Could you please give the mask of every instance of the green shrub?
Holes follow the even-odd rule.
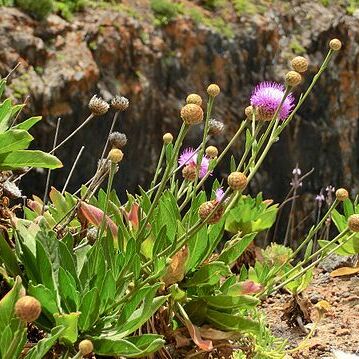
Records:
[[[68,20],[72,18],[73,14],[84,9],[84,7],[88,4],[88,0],[63,0],[61,1],[55,1],[54,6],[55,4],[55,10],[59,15]]]
[[[158,25],[164,25],[168,23],[179,15],[183,13],[183,5],[179,3],[173,3],[172,1],[166,0],[151,0],[150,5],[151,9],[155,16],[155,23]]]
[[[16,5],[23,10],[38,19],[43,19],[49,15],[53,10],[54,5],[52,0],[35,0],[37,1],[29,0],[16,0],[15,5]]]

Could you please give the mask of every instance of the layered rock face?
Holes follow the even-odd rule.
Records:
[[[70,24],[54,14],[41,23],[13,8],[2,8],[0,28],[0,72],[3,76],[20,60],[19,77],[13,79],[7,93],[22,100],[29,96],[27,114],[42,114],[45,120],[36,133],[38,147],[50,149],[55,130],[54,125],[58,117],[62,118],[60,133],[61,139],[75,129],[88,115],[87,103],[93,94],[99,94],[108,100],[120,93],[130,99],[130,108],[121,117],[116,129],[125,132],[129,139],[116,183],[117,188],[135,190],[137,184],[148,184],[160,151],[162,134],[169,131],[176,133],[181,123],[179,111],[188,93],[197,92],[205,97],[206,86],[212,82],[218,83],[222,90],[214,108],[214,117],[225,122],[226,131],[223,137],[212,142],[222,149],[244,119],[243,110],[247,106],[252,89],[259,81],[281,81],[293,56],[292,50],[303,49],[310,60],[309,70],[305,75],[305,81],[295,93],[296,97],[308,86],[323,60],[331,38],[337,37],[343,41],[343,48],[337,55],[284,135],[271,151],[264,165],[251,185],[253,191],[261,191],[276,200],[283,199],[290,186],[291,171],[298,164],[303,172],[314,167],[315,171],[304,184],[303,192],[315,193],[328,184],[347,187],[356,194],[359,188],[358,139],[359,99],[359,18],[347,15],[338,8],[326,8],[311,1],[298,2],[286,10],[273,8],[265,14],[240,17],[234,27],[234,38],[229,39],[185,17],[173,21],[161,28],[156,28],[149,22],[136,20],[126,15],[109,10],[89,10],[76,16]],[[112,116],[110,112],[106,117],[95,119],[57,154],[65,163],[65,169],[53,173],[53,183],[60,188],[80,147],[86,145],[85,152],[68,189],[74,189],[92,175],[109,129]],[[42,192],[45,175],[34,174],[23,181],[27,192]],[[196,146],[200,141],[200,128],[193,127],[187,142]],[[238,158],[244,146],[240,142],[233,147],[233,154]],[[228,166],[222,165],[219,172],[225,176]]]

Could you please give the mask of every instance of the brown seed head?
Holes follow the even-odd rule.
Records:
[[[209,125],[208,133],[215,136],[220,134],[223,133],[224,128],[224,124],[220,121],[218,121],[214,119],[210,119],[209,122],[208,127]]]
[[[260,120],[261,121],[271,121],[275,113],[275,110],[270,110],[265,107],[257,107],[256,110],[256,119]]]
[[[165,133],[163,136],[163,140],[164,144],[168,144],[172,143],[173,139],[173,135],[170,133]]]
[[[307,71],[309,63],[307,59],[301,56],[297,56],[291,60],[291,65],[294,70],[300,73]]]
[[[18,317],[22,320],[26,322],[32,322],[38,319],[41,313],[41,305],[39,301],[35,298],[31,296],[24,296],[17,300],[17,301],[15,305],[15,312],[17,316]]]
[[[207,89],[207,91],[208,95],[212,97],[217,97],[215,96],[219,95],[220,91],[220,87],[216,84],[210,84]]]
[[[298,72],[294,71],[289,71],[285,76],[285,80],[287,85],[291,87],[294,87],[298,85],[302,82],[302,77]]]
[[[218,151],[217,147],[213,146],[208,146],[205,151],[207,156],[213,159],[214,157],[215,159],[218,155]]]
[[[334,51],[338,51],[340,50],[342,46],[342,42],[338,39],[335,38],[335,39],[330,40],[329,45],[330,49],[332,49]]]
[[[117,111],[125,111],[129,106],[129,101],[126,97],[122,96],[117,96],[113,98],[111,102],[111,106]]]
[[[97,97],[97,95],[94,95],[91,99],[89,103],[89,108],[92,114],[96,116],[98,116],[106,114],[109,108],[109,104],[100,97]]]
[[[203,105],[202,104],[202,100],[201,96],[200,96],[197,94],[191,94],[187,96],[186,101],[187,104],[195,104],[199,106]]]
[[[349,198],[349,194],[347,190],[343,188],[339,188],[336,192],[336,199],[339,201],[343,201]]]
[[[247,118],[252,119],[253,113],[253,107],[251,106],[247,106],[245,109],[245,114]]]
[[[189,181],[194,181],[196,177],[196,166],[192,165],[185,165],[182,170],[182,174],[185,179]]]
[[[79,344],[79,349],[80,353],[84,356],[89,355],[93,350],[94,349],[93,344],[90,340],[86,339],[84,340],[82,340]]]
[[[186,124],[189,125],[193,125],[198,124],[203,121],[203,111],[201,107],[195,104],[186,104],[181,110],[181,117]]]
[[[359,232],[359,214],[352,214],[348,219],[348,225],[349,229],[353,232]]]
[[[230,188],[235,191],[243,191],[247,185],[247,178],[243,173],[239,172],[232,172],[228,177],[227,181]]]
[[[211,200],[213,201],[208,201],[203,203],[199,208],[198,213],[202,221],[205,221],[206,219],[212,212],[216,207],[217,205],[217,201],[215,200]],[[224,210],[224,209],[223,205],[219,205],[218,207],[212,215],[206,222],[206,223],[210,224],[214,224],[218,222],[221,218],[223,214]]]
[[[110,134],[109,138],[109,142],[111,146],[112,147],[119,148],[123,148],[127,143],[127,136],[123,133],[118,132],[114,132]]]
[[[117,148],[112,148],[114,149],[111,149],[108,155],[108,159],[113,163],[116,164],[122,161],[123,157],[124,156],[122,151],[121,150]]]

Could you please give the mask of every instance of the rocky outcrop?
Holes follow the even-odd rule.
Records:
[[[359,133],[358,129],[359,109],[359,19],[345,14],[340,8],[326,8],[318,3],[296,1],[289,9],[275,8],[262,15],[242,16],[233,24],[235,37],[230,39],[185,17],[179,18],[160,28],[155,28],[150,22],[136,20],[126,15],[109,10],[88,10],[69,23],[55,15],[40,23],[14,8],[2,9],[0,28],[0,73],[4,76],[19,60],[22,64],[18,77],[11,82],[8,92],[21,100],[30,94],[28,113],[45,115],[45,122],[37,132],[38,146],[50,148],[54,131],[54,123],[57,117],[63,117],[60,133],[61,138],[74,129],[88,115],[87,102],[95,92],[107,99],[120,92],[131,100],[130,110],[122,116],[117,128],[126,132],[129,138],[126,154],[116,185],[122,190],[126,187],[133,190],[136,184],[148,182],[160,150],[162,134],[168,131],[176,132],[180,125],[179,112],[187,93],[196,92],[204,95],[206,86],[212,82],[218,83],[223,91],[216,104],[214,116],[227,124],[227,130],[223,138],[216,142],[220,149],[240,124],[253,86],[264,79],[281,81],[294,51],[305,51],[311,62],[303,84],[296,95],[308,85],[324,58],[329,38],[339,37],[345,44],[300,111],[291,127],[274,147],[251,188],[261,190],[276,200],[282,200],[288,188],[292,169],[298,163],[302,171],[315,167],[315,171],[304,185],[303,191],[315,193],[328,184],[346,186],[356,193],[359,189]],[[74,158],[82,143],[87,147],[71,185],[72,189],[91,176],[103,146],[111,121],[111,114],[105,118],[96,119],[57,154],[65,160],[65,169],[53,174],[54,183],[61,186]],[[42,175],[32,175],[25,181],[32,190],[41,191],[44,180]],[[198,128],[193,128],[188,141],[195,144],[200,141]],[[242,148],[239,142],[233,149],[233,155],[238,155]]]

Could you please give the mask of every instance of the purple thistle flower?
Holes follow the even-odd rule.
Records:
[[[224,196],[224,191],[222,187],[219,187],[215,192],[216,201],[219,202],[221,202],[223,200]]]
[[[258,85],[257,85],[252,93],[250,100],[251,105],[256,108],[259,119],[266,120],[271,120],[276,110],[279,106],[284,95],[285,91],[285,87],[279,83],[273,82],[262,82]],[[279,118],[284,121],[289,115],[294,106],[294,96],[290,93],[285,99],[279,112]]]
[[[180,167],[189,166],[194,166],[194,168],[197,164],[197,159],[198,155],[196,151],[192,148],[186,148],[182,153],[179,158],[178,162],[180,166]],[[199,177],[202,178],[207,174],[209,167],[209,165],[210,161],[208,157],[204,156],[203,157],[200,165],[199,172]]]

